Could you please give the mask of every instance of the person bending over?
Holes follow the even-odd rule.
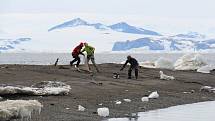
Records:
[[[132,70],[135,70],[135,77],[137,80],[138,76],[138,69],[139,65],[137,60],[129,55],[128,57],[127,55],[127,59],[124,65],[123,66],[120,70],[121,72],[129,62],[130,66],[128,72],[128,79],[131,79],[131,74]]]

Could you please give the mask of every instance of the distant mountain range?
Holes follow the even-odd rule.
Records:
[[[191,51],[210,50],[215,50],[215,39],[211,39],[202,41],[202,40],[185,39],[176,39],[171,37],[155,38],[157,39],[153,38],[145,37],[146,38],[142,38],[134,40],[128,41],[130,40],[119,42],[115,42],[113,46],[112,51],[126,51],[139,48],[145,48],[146,50],[159,51]]]
[[[119,32],[135,34],[152,35],[158,36],[162,35],[154,31],[148,30],[141,28],[133,26],[130,25],[124,22],[122,22],[111,25],[108,26],[101,23],[89,23],[86,21],[79,18],[77,18],[70,21],[66,22],[65,22],[61,24],[55,26],[49,29],[48,31],[52,31],[57,29],[61,29],[71,27],[69,28],[80,26],[89,26],[93,27],[98,30],[108,30],[108,29]]]
[[[1,39],[0,37],[0,52],[3,52],[8,50],[15,49],[16,46],[24,42],[29,41],[32,39],[30,38],[25,38],[11,39]]]
[[[204,51],[215,52],[215,39],[211,38],[207,38],[205,35],[195,32],[191,32],[173,35],[163,35],[158,32],[149,30],[134,26],[128,24],[124,22],[120,22],[115,24],[110,25],[106,25],[102,23],[91,23],[79,18],[74,19],[60,24],[52,27],[49,30],[47,26],[48,31],[44,31],[38,32],[38,30],[31,35],[25,34],[29,32],[27,32],[23,35],[12,35],[3,31],[0,27],[0,52],[16,52],[22,50],[19,52],[30,52],[28,51],[37,52],[70,52],[71,48],[75,47],[77,43],[81,41],[85,41],[91,44],[96,48],[96,52],[122,51],[128,51],[135,52],[140,50],[140,52],[145,50],[150,51],[163,51],[167,52],[172,51],[184,51],[188,52],[199,51]],[[31,36],[31,38],[26,37],[25,35]],[[80,35],[84,32],[84,36]],[[28,42],[27,45],[23,43]],[[18,38],[22,36],[24,38]]]

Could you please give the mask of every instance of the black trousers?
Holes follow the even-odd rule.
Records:
[[[131,74],[133,69],[135,72],[135,77],[137,80],[138,76],[138,66],[130,66],[130,67],[128,71],[128,78],[131,79]]]
[[[70,62],[71,67],[72,66],[74,62],[78,61],[77,62],[76,66],[78,67],[80,63],[80,57],[77,55],[72,55],[74,59],[71,61]]]

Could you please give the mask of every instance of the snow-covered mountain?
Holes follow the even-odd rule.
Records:
[[[196,33],[198,32],[189,32],[185,34],[178,34],[174,36],[171,37],[187,38],[191,38],[198,39],[202,39],[206,38],[206,36],[202,34]]]
[[[123,41],[119,42],[115,42],[115,43],[113,46],[112,51],[126,51],[134,49],[137,50],[138,48],[142,50],[144,49],[148,51],[198,51],[211,50],[215,51],[215,39],[203,40],[184,38],[178,38],[170,37],[152,38],[146,37],[144,38],[139,38],[141,39]]]
[[[124,22],[121,22],[111,25],[108,26],[101,23],[92,23],[92,24],[86,21],[79,18],[77,18],[70,21],[66,22],[65,22],[59,25],[57,25],[49,29],[48,31],[52,31],[57,29],[61,29],[70,27],[85,26],[89,26],[93,27],[98,30],[109,30],[107,29],[113,30],[118,32],[129,33],[135,34],[152,35],[156,35],[154,36],[162,35],[154,31],[148,30],[141,28],[133,26],[130,25]]]
[[[162,35],[158,32],[145,29],[138,27],[132,26],[124,22],[118,22],[118,20],[109,25],[104,24],[101,22],[89,22],[85,20],[91,20],[91,18],[79,19],[81,18],[72,19],[68,18],[64,18],[59,20],[53,19],[49,19],[45,22],[37,21],[33,21],[36,23],[30,24],[28,23],[29,19],[35,19],[38,17],[32,18],[30,17],[22,23],[27,23],[23,25],[12,26],[12,23],[10,27],[6,26],[0,29],[2,33],[0,31],[0,52],[47,52],[54,53],[58,52],[63,53],[70,53],[75,46],[82,42],[87,42],[96,48],[96,53],[100,52],[121,51],[128,51],[137,52],[138,50],[145,51],[143,50],[156,51],[192,51],[211,50],[215,50],[215,39],[208,38],[201,34],[194,32],[172,35],[168,34]]]
[[[16,39],[0,39],[0,52],[5,52],[6,51],[15,49],[17,45],[22,44],[24,42],[29,41],[32,39],[30,38],[20,38]]]

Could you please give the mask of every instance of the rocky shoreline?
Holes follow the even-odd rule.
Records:
[[[110,111],[109,117],[129,117],[131,113],[140,112],[157,109],[165,108],[178,105],[207,101],[211,101],[215,100],[215,94],[210,92],[200,91],[201,86],[208,86],[215,87],[215,71],[213,71],[209,74],[204,74],[192,71],[176,71],[161,69],[140,68],[139,79],[127,79],[127,68],[123,71],[118,71],[122,65],[118,64],[109,64],[99,64],[98,66],[101,71],[100,73],[95,72],[91,73],[83,71],[79,72],[74,69],[76,68],[65,65],[64,66],[38,65],[0,65],[0,84],[18,85],[29,86],[42,81],[61,81],[71,86],[71,90],[68,95],[60,96],[37,96],[15,95],[4,95],[2,99],[23,99],[27,100],[31,99],[35,99],[42,103],[43,105],[42,111],[40,115],[32,115],[32,121],[101,121],[102,117],[98,116],[97,112],[97,108],[104,107],[108,107]],[[157,91],[159,94],[159,98],[155,99],[151,99],[147,102],[142,102],[140,98],[147,96],[153,91]],[[159,71],[162,71],[166,74],[174,76],[176,80],[160,80]],[[114,71],[120,74],[120,79],[114,79],[113,75]],[[78,111],[78,105],[81,105],[87,109],[84,111]],[[116,101],[120,101],[122,104],[116,104]],[[131,102],[126,101],[123,99],[130,99]]]

